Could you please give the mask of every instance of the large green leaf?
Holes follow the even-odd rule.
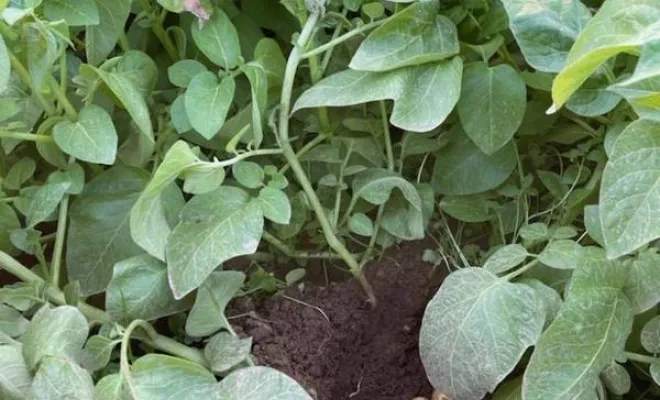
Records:
[[[579,0],[537,0],[532,3],[527,0],[501,0],[509,18],[509,26],[515,37],[527,62],[536,70],[547,72],[559,72],[565,66],[569,51],[574,42],[591,18],[591,14],[588,8]]]
[[[516,70],[506,64],[489,68],[486,63],[478,62],[466,66],[463,75],[461,95],[457,105],[457,109],[463,128],[468,135],[481,150],[487,154],[492,154],[507,144],[513,137],[524,117],[527,102],[526,97],[526,85]]]
[[[124,27],[130,13],[132,0],[119,0],[109,3],[103,0],[94,0],[99,12],[99,24],[88,26],[86,30],[85,43],[86,54],[88,63],[92,65],[98,65],[102,63],[107,56],[111,53],[120,37],[124,32]]]
[[[208,71],[197,74],[191,81],[186,91],[184,99],[185,108],[188,119],[193,128],[197,131],[205,138],[210,140],[219,132],[224,123],[228,111],[233,101],[235,89],[235,82],[233,77],[229,76],[224,78],[219,82],[215,74]]]
[[[535,344],[541,333],[545,319],[542,302],[528,286],[511,283],[481,268],[464,268],[450,275],[445,281],[426,309],[420,334],[420,354],[431,383],[444,394],[459,399],[482,399],[487,392],[492,392],[500,382],[512,371],[527,348]]]
[[[151,180],[144,190],[131,210],[130,221],[130,227],[133,240],[151,255],[161,260],[165,260],[165,247],[172,224],[177,218],[168,218],[164,193],[184,170],[196,164],[199,160],[192,152],[186,143],[178,140],[168,151]]]
[[[124,166],[116,166],[106,171],[85,185],[83,192],[71,205],[66,257],[68,277],[70,281],[80,282],[81,293],[86,296],[104,291],[111,278],[114,264],[120,261],[141,254],[141,249],[131,240],[129,222],[130,211],[147,183],[149,176],[145,171],[136,168]]]
[[[514,144],[510,142],[492,155],[485,154],[459,129],[455,129],[450,138],[450,144],[437,152],[432,181],[435,191],[445,195],[468,195],[481,193],[495,188],[504,182],[516,166],[516,150]]]
[[[579,90],[575,92],[566,104],[567,109],[579,115],[591,117],[606,114],[616,107],[621,100],[621,96],[609,90],[607,77],[604,75],[590,78],[581,86]]]
[[[69,359],[53,357],[45,357],[40,366],[36,374],[28,396],[29,400],[68,400],[72,399],[81,400],[93,400],[94,384],[92,378],[89,373]]]
[[[68,25],[71,26],[97,25],[100,21],[99,9],[97,7],[95,0],[47,0],[44,5],[44,11],[48,19],[52,21],[65,20]]]
[[[215,377],[206,369],[199,365],[183,359],[159,354],[149,354],[138,359],[131,367],[131,374],[133,390],[138,399],[161,400],[182,399],[180,400],[207,399],[212,397],[197,397],[193,396],[195,390],[204,389],[216,383]]]
[[[620,134],[616,137],[608,155],[611,162],[632,152],[643,149],[660,148],[660,122],[644,119],[637,119],[626,126]]]
[[[169,287],[167,276],[167,268],[165,264],[149,255],[141,255],[120,262],[115,265],[113,275],[106,292],[106,310],[116,321],[129,322],[137,319],[152,320],[187,310],[192,306],[192,298],[186,298],[179,300],[175,300]]]
[[[595,390],[599,373],[614,361],[623,349],[632,326],[632,315],[629,301],[618,288],[593,287],[581,290],[568,296],[556,319],[543,334],[537,345],[525,372],[523,387],[523,398],[530,400],[545,400],[550,398],[559,400],[582,398]]]
[[[27,365],[31,369],[35,369],[44,357],[50,356],[75,359],[85,343],[88,335],[88,327],[86,319],[77,308],[70,306],[62,306],[55,308],[45,305],[33,317],[31,323],[22,338],[23,346],[23,356]]]
[[[201,285],[215,268],[227,260],[237,256],[255,253],[263,232],[264,223],[262,207],[258,200],[251,200],[249,195],[241,189],[233,187],[222,187],[215,191],[195,196],[182,210],[181,219],[168,239],[167,252],[167,260],[170,285],[177,299],[181,298]]]
[[[209,397],[214,400],[285,400],[312,400],[312,397],[294,380],[288,376],[272,368],[260,366],[239,369],[226,377],[214,388],[213,396]]]
[[[436,61],[448,58],[458,53],[459,46],[456,27],[450,19],[438,13],[439,6],[436,0],[415,3],[398,13],[384,24],[372,32],[362,43],[354,55],[349,66],[351,69],[366,71],[387,71],[402,67]]]
[[[19,344],[5,344],[0,346],[0,359],[3,361],[0,364],[0,395],[3,399],[10,400],[22,400],[26,398],[32,381],[32,377],[23,358],[22,351],[22,346]]]
[[[386,72],[375,72],[346,70],[327,77],[301,95],[294,107],[294,112],[300,109],[327,106],[347,106],[388,99],[394,100],[394,108],[389,121],[394,125],[405,130],[417,132],[427,132],[439,126],[453,109],[460,95],[460,79],[462,72],[462,61],[458,56],[450,60],[403,68]]]
[[[660,255],[651,250],[640,253],[630,264],[625,266],[628,270],[626,276],[625,284],[623,290],[630,301],[634,313],[637,314],[644,312],[656,306],[660,301]]]
[[[56,143],[64,152],[81,160],[93,163],[110,165],[114,163],[117,151],[118,137],[112,120],[109,114],[101,107],[92,104],[81,109],[77,122],[63,121],[55,125],[53,129],[53,137]]]
[[[194,337],[202,337],[210,335],[221,329],[229,327],[229,323],[225,315],[225,309],[227,305],[241,287],[245,279],[245,275],[241,272],[237,271],[217,271],[210,274],[206,280],[200,287],[198,291],[194,306],[188,316],[185,328],[187,334]]]
[[[588,23],[580,35],[569,53],[566,66],[559,74],[553,82],[552,95],[555,109],[561,107],[606,60],[615,55],[622,52],[636,52],[647,43],[657,40],[657,33],[660,27],[660,4],[655,0],[638,0],[631,4],[628,0],[606,0],[598,12]]]
[[[239,64],[239,60],[241,55],[239,39],[236,29],[227,15],[222,9],[215,9],[210,21],[202,26],[201,24],[194,24],[191,30],[193,39],[198,48],[214,63],[220,66],[226,70],[235,68]]]

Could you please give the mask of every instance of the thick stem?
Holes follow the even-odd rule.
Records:
[[[0,138],[14,139],[19,140],[25,141],[42,142],[53,142],[53,137],[46,135],[41,135],[29,133],[12,132],[3,130],[0,130]]]
[[[298,159],[308,152],[317,145],[324,141],[328,136],[322,132],[313,139],[307,143],[295,154]],[[283,174],[283,173],[287,172],[289,168],[289,164],[285,164],[278,172]]]
[[[361,26],[348,32],[347,33],[332,40],[301,55],[301,59],[305,59],[319,54],[329,50],[353,37],[375,28],[381,25],[389,20],[389,17],[384,19],[367,24]]]
[[[301,59],[301,53],[313,33],[313,29],[319,18],[318,13],[313,13],[308,18],[299,37],[296,45],[291,52],[287,62],[284,79],[280,104],[279,126],[278,132],[283,153],[299,183],[303,189],[316,214],[329,246],[342,257],[353,274],[359,277],[361,273],[359,263],[336,236],[321,204],[299,161],[289,141],[289,117],[292,93],[297,69]],[[371,287],[362,278],[360,281],[371,302],[375,305],[375,296]]]
[[[520,268],[506,275],[501,278],[502,279],[509,281],[522,274],[528,270],[535,266],[539,263],[538,259],[536,259],[526,264]]]
[[[629,360],[632,361],[640,362],[648,364],[660,364],[660,358],[629,352],[624,352],[623,355],[625,357]]]

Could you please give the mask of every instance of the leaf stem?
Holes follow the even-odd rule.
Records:
[[[350,31],[345,34],[334,39],[322,45],[311,50],[306,52],[299,57],[302,59],[306,59],[324,52],[327,51],[357,35],[358,35],[375,28],[383,24],[389,20],[389,17],[381,20],[372,22],[368,24],[363,25]]]
[[[310,38],[314,28],[319,18],[319,14],[315,12],[309,16],[287,61],[281,95],[278,133],[280,145],[291,168],[314,210],[323,232],[329,245],[347,264],[353,275],[358,277],[372,305],[376,305],[376,299],[373,290],[361,273],[360,266],[355,258],[336,236],[321,204],[298,159],[289,141],[289,117],[292,93],[297,69],[301,59],[302,52]]]
[[[332,215],[332,219],[331,223],[334,231],[337,231],[337,229],[341,207],[341,195],[343,190],[342,186],[344,185],[344,171],[347,166],[353,151],[354,141],[350,141],[350,144],[347,150],[347,153],[341,165],[339,172],[339,177],[335,195],[335,199],[334,210]]]
[[[522,274],[528,270],[535,266],[539,263],[538,259],[534,259],[520,268],[508,274],[503,276],[501,279],[509,281]]]
[[[49,84],[54,94],[60,105],[62,105],[68,118],[74,120],[78,119],[78,114],[76,109],[71,103],[60,85],[52,75],[48,77]]]
[[[170,57],[175,62],[179,60],[179,56],[175,46],[166,32],[163,27],[163,18],[156,14],[149,0],[141,0],[141,5],[151,23],[151,28],[154,34],[158,39]],[[163,14],[164,17],[166,14]]]
[[[653,356],[644,355],[636,353],[628,352],[624,352],[623,355],[625,357],[629,360],[649,364],[660,364],[660,358],[652,357]]]
[[[296,154],[296,158],[298,159],[308,152],[317,145],[324,141],[324,140],[328,138],[328,135],[324,133],[320,133],[320,134],[300,148]],[[290,166],[287,162],[278,172],[282,174],[287,172]]]
[[[320,252],[314,253],[310,252],[296,251],[292,250],[292,249],[269,232],[265,231],[264,230],[262,238],[265,240],[287,256],[292,258],[313,259],[342,259],[339,255],[329,252]]]
[[[0,130],[0,138],[12,139],[25,141],[42,142],[53,142],[53,137],[46,135],[41,135],[30,133],[12,132],[10,131]]]
[[[252,157],[266,155],[274,155],[283,154],[284,151],[281,149],[256,149],[258,150],[249,151],[238,155],[230,159],[220,161],[208,162],[202,162],[202,164],[209,164],[220,167],[224,167],[232,165],[242,160]]]
[[[67,218],[69,202],[69,195],[65,195],[62,200],[59,207],[59,215],[54,248],[52,257],[51,268],[51,282],[54,287],[59,288],[62,256],[66,233],[67,225]]]

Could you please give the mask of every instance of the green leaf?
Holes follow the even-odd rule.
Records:
[[[114,340],[100,334],[98,335],[94,335],[90,337],[85,345],[84,349],[92,358],[93,362],[90,367],[90,371],[97,371],[106,367],[110,360],[113,350],[122,340]]]
[[[121,377],[118,373],[107,375],[97,382],[94,392],[94,400],[122,400],[126,398],[127,393],[125,392],[123,382]]]
[[[89,373],[77,365],[69,359],[52,357],[45,357],[40,366],[35,377],[29,393],[28,398],[32,400],[67,400],[71,399],[82,400],[93,400],[94,384]]]
[[[45,77],[50,73],[54,63],[58,57],[59,44],[56,37],[44,24],[35,22],[25,24],[25,39],[27,50],[28,69],[34,88],[42,88]]]
[[[459,52],[459,46],[456,26],[449,18],[438,14],[439,6],[438,1],[425,1],[415,3],[398,13],[371,33],[362,43],[354,55],[349,65],[350,69],[366,71],[387,71],[403,67],[438,61],[451,57]]]
[[[85,33],[85,46],[88,64],[95,66],[101,64],[105,59],[113,50],[122,34],[124,34],[124,28],[130,12],[132,0],[120,0],[109,3],[103,0],[93,0],[99,12],[99,24],[87,26]]]
[[[175,300],[169,287],[167,273],[167,266],[159,260],[145,254],[122,261],[115,265],[113,275],[106,292],[106,310],[116,321],[129,322],[136,319],[153,320],[187,310],[192,306],[192,298],[186,298],[179,300]]]
[[[245,187],[252,189],[262,187],[265,176],[263,169],[259,164],[249,161],[240,161],[232,165],[232,173],[235,180]]]
[[[527,348],[535,344],[541,333],[545,318],[541,303],[527,286],[508,282],[481,268],[465,268],[451,274],[445,281],[426,309],[420,334],[420,354],[431,383],[449,397],[461,399],[478,399],[494,389],[514,368]]]
[[[210,61],[226,70],[235,68],[238,64],[241,56],[239,39],[236,29],[225,12],[220,9],[215,9],[209,22],[201,26],[195,23],[191,28],[193,40],[198,47]]]
[[[639,0],[632,4],[625,0],[607,0],[603,4],[596,15],[590,20],[571,49],[565,67],[554,80],[552,89],[553,109],[557,109],[566,103],[572,94],[576,92],[588,78],[609,58],[621,52],[636,52],[643,46],[651,41],[656,40],[654,33],[658,29],[660,18],[660,5],[654,0]]]
[[[605,75],[588,79],[572,96],[566,104],[567,109],[579,115],[590,117],[606,114],[616,107],[621,100],[621,96],[609,90],[607,79]]]
[[[195,77],[199,74],[208,70],[203,64],[198,61],[190,59],[184,59],[186,60],[181,60],[173,64],[168,68],[167,72],[170,82],[176,86],[183,88],[186,88]]]
[[[19,190],[25,182],[32,178],[36,170],[36,162],[32,158],[24,157],[14,164],[7,173],[2,183],[7,189],[14,190]]]
[[[559,72],[565,66],[569,51],[582,30],[591,18],[590,10],[578,0],[537,0],[532,7],[526,0],[501,0],[509,18],[510,28],[527,62],[536,70],[546,72]]]
[[[410,202],[398,192],[394,192],[386,202],[380,221],[380,226],[387,232],[397,238],[405,240],[418,240],[424,238],[424,234],[426,225],[422,211]],[[430,188],[431,203],[433,204],[433,192]],[[418,193],[421,202],[422,200],[422,193]]]
[[[361,198],[372,204],[378,205],[383,204],[389,199],[394,188],[397,188],[409,203],[417,210],[421,210],[422,206],[421,199],[416,189],[413,185],[398,174],[390,170],[377,168],[371,168],[356,175],[352,183],[354,201]]]
[[[602,229],[608,257],[612,259],[628,254],[660,236],[660,226],[653,223],[660,212],[660,189],[657,184],[660,180],[660,147],[649,147],[630,152],[608,162],[603,173],[599,206]]]
[[[457,110],[464,130],[479,148],[486,154],[492,154],[507,144],[513,137],[523,119],[527,102],[526,97],[526,85],[516,70],[506,64],[500,65],[490,68],[485,63],[477,62],[465,67],[463,75],[461,95],[457,105]]]
[[[658,267],[660,264],[660,255],[652,251],[646,251],[641,253],[628,265],[626,265],[627,271],[625,282],[623,289],[631,303],[634,313],[639,314],[648,310],[656,306],[660,301],[660,274],[658,274]]]
[[[70,226],[68,232],[66,260],[69,281],[80,281],[81,293],[86,296],[104,291],[110,281],[115,263],[142,253],[141,248],[131,240],[129,222],[130,211],[148,182],[148,174],[140,169],[124,166],[116,166],[104,172],[88,183],[79,197],[71,205],[70,214]]]
[[[21,224],[13,208],[9,204],[0,203],[0,251],[10,252],[12,248],[10,237],[10,232],[21,228]]]
[[[216,271],[211,274],[198,290],[197,296],[193,307],[187,319],[185,329],[187,334],[194,337],[201,337],[208,336],[221,329],[231,327],[225,316],[225,309],[227,305],[241,287],[245,279],[245,275],[241,272],[237,271]]]
[[[181,173],[198,162],[198,158],[194,155],[187,144],[182,141],[177,141],[168,151],[151,180],[144,190],[131,210],[130,221],[131,234],[134,241],[151,255],[161,260],[165,260],[165,247],[172,225],[167,217],[167,203],[164,195],[166,191]]]
[[[95,0],[47,0],[44,5],[44,11],[48,19],[52,21],[65,20],[68,25],[71,26],[98,25],[100,22],[100,14],[96,4]]]
[[[210,398],[192,396],[190,391],[217,383],[215,377],[206,369],[199,365],[183,359],[159,354],[149,354],[138,359],[131,367],[131,374],[134,391],[138,399],[161,400],[179,399]]]
[[[631,378],[625,367],[617,363],[613,363],[603,371],[600,375],[601,378],[608,390],[613,394],[621,396],[629,392],[631,388]]]
[[[187,88],[184,98],[185,110],[191,125],[198,132],[206,139],[210,140],[219,132],[225,121],[226,116],[233,101],[235,89],[235,82],[233,77],[229,76],[225,77],[218,84],[218,78],[211,72],[201,72],[194,77]]]
[[[115,162],[118,142],[118,137],[112,120],[109,114],[101,107],[91,104],[80,110],[78,122],[62,121],[55,125],[53,129],[53,137],[57,145],[66,153],[84,161],[100,164],[111,165]]]
[[[530,242],[534,242],[547,241],[550,237],[550,233],[548,228],[546,224],[542,223],[533,223],[526,225],[522,226],[519,231],[519,235],[525,240]]]
[[[254,51],[254,60],[258,62],[265,70],[267,78],[267,83],[269,88],[274,87],[280,87],[283,81],[286,65],[286,60],[278,43],[278,42],[271,38],[262,38],[257,44]]]
[[[29,322],[25,319],[19,311],[7,305],[0,303],[0,331],[11,337],[17,337],[22,335],[26,331]]]
[[[577,243],[571,240],[557,240],[549,243],[549,245],[538,255],[538,260],[549,267],[560,269],[573,269],[580,265],[581,262],[584,255],[583,247]]]
[[[526,370],[523,383],[523,398],[530,400],[543,399],[574,399],[595,389],[599,373],[613,362],[623,349],[632,326],[632,314],[629,302],[620,290],[604,287],[590,287],[569,295],[565,301],[558,316],[544,333],[537,344]]]
[[[28,228],[32,228],[41,222],[45,221],[57,208],[70,186],[70,182],[63,182],[61,183],[47,184],[38,188],[35,192],[32,198],[26,214]]]
[[[446,196],[440,201],[439,206],[441,210],[453,217],[461,221],[473,223],[485,222],[493,219],[495,215],[491,209],[497,204],[488,200],[488,198],[482,195],[474,195],[470,196]]]
[[[483,268],[494,274],[502,273],[508,271],[524,262],[529,255],[526,249],[522,246],[518,244],[510,244],[498,249],[495,253],[490,256],[484,265]]]
[[[660,316],[656,316],[645,324],[641,332],[641,343],[645,350],[652,354],[660,353]]]
[[[215,166],[200,166],[199,168],[193,167],[187,169],[184,173],[185,180],[183,190],[188,193],[197,194],[207,193],[215,190],[221,186],[225,178],[225,172],[224,168]]]
[[[374,225],[372,221],[366,214],[362,213],[356,213],[351,215],[348,221],[348,227],[350,231],[354,233],[362,236],[371,237],[374,233]]]
[[[79,163],[67,164],[65,171],[55,171],[48,176],[47,183],[51,184],[56,183],[62,183],[66,182],[70,184],[67,194],[72,194],[77,195],[81,194],[85,184],[85,172]]]
[[[1,36],[0,38],[0,93],[4,93],[8,88],[10,82],[11,76],[11,67],[8,50],[4,40]]]
[[[22,400],[26,398],[32,382],[32,378],[27,366],[23,358],[22,351],[22,346],[19,344],[11,344],[9,345],[0,345],[0,358],[3,361],[0,365],[0,395],[3,399],[10,400]]]
[[[555,319],[562,305],[562,299],[560,295],[556,290],[537,279],[522,279],[519,283],[526,285],[534,292],[536,298],[540,300],[544,309],[545,319],[544,329]]]
[[[586,230],[588,234],[595,242],[604,247],[604,239],[603,235],[602,230],[598,205],[589,205],[584,207],[584,221]]]
[[[522,376],[517,378],[506,382],[499,386],[492,396],[492,400],[522,400]]]
[[[638,119],[625,126],[622,132],[616,138],[611,146],[609,154],[609,159],[613,161],[634,151],[650,148],[660,148],[660,122],[644,119]]]
[[[453,109],[460,95],[460,77],[462,73],[462,61],[458,56],[450,60],[399,69],[387,72],[373,72],[346,70],[325,78],[301,95],[294,106],[293,112],[305,108],[349,106],[373,101],[389,99],[394,100],[394,107],[389,122],[402,129],[415,132],[427,132],[439,126]]]
[[[286,195],[282,190],[277,189],[267,186],[260,190],[258,199],[260,200],[262,207],[264,217],[274,222],[287,225],[290,222],[292,213],[290,201]]]
[[[274,400],[278,399],[295,400],[312,400],[312,398],[296,381],[284,374],[272,368],[259,366],[240,369],[232,373],[223,379],[215,388],[213,392],[218,395],[220,399],[243,400]]]
[[[213,336],[206,345],[204,349],[205,358],[209,361],[212,371],[216,373],[223,373],[247,359],[250,354],[252,346],[252,338],[242,339],[226,332],[222,332]]]
[[[243,71],[250,83],[252,99],[251,110],[252,108],[252,139],[254,147],[259,147],[263,139],[263,129],[262,122],[266,110],[268,99],[268,90],[266,69],[261,63],[255,62],[251,62],[241,67]]]
[[[169,11],[173,12],[178,13],[182,12],[184,9],[184,1],[186,0],[157,0],[158,4],[162,5],[161,6]]]
[[[649,368],[649,372],[654,382],[658,385],[660,385],[660,364],[651,364]]]
[[[41,308],[33,317],[31,323],[22,338],[23,346],[23,356],[27,365],[31,369],[35,369],[42,360],[47,356],[75,359],[85,343],[88,335],[88,327],[86,319],[77,308],[70,306],[62,306],[53,308],[47,305]]]
[[[131,50],[125,53],[119,60],[115,69],[115,73],[121,76],[127,80],[136,88],[143,98],[148,99],[151,95],[155,88],[158,78],[159,71],[157,66],[150,56],[141,51]]]
[[[172,232],[168,240],[166,255],[170,285],[176,299],[181,298],[201,285],[213,270],[222,263],[236,256],[252,254],[257,250],[263,231],[263,211],[259,201],[251,201],[250,196],[241,189],[233,187],[222,187],[214,192],[198,195],[191,199],[182,210],[179,223]]]
[[[436,154],[436,160],[432,180],[435,191],[445,195],[468,195],[482,193],[495,188],[504,182],[515,168],[516,162],[515,146],[511,142],[490,156],[484,153],[459,129],[454,131],[449,145],[439,150]]]

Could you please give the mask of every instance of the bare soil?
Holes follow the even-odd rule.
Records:
[[[434,247],[429,242],[422,241],[405,244],[392,250],[379,261],[368,266],[367,275],[379,300],[375,310],[367,303],[363,290],[355,280],[333,283],[326,287],[288,290],[284,295],[274,296],[255,306],[250,299],[234,303],[230,314],[251,312],[251,317],[231,321],[247,336],[252,336],[254,341],[253,354],[259,364],[268,365],[286,373],[303,385],[318,400],[409,400],[417,396],[431,397],[432,388],[429,384],[418,354],[418,334],[423,313],[429,294],[428,274],[431,268],[421,260],[423,249]]]

